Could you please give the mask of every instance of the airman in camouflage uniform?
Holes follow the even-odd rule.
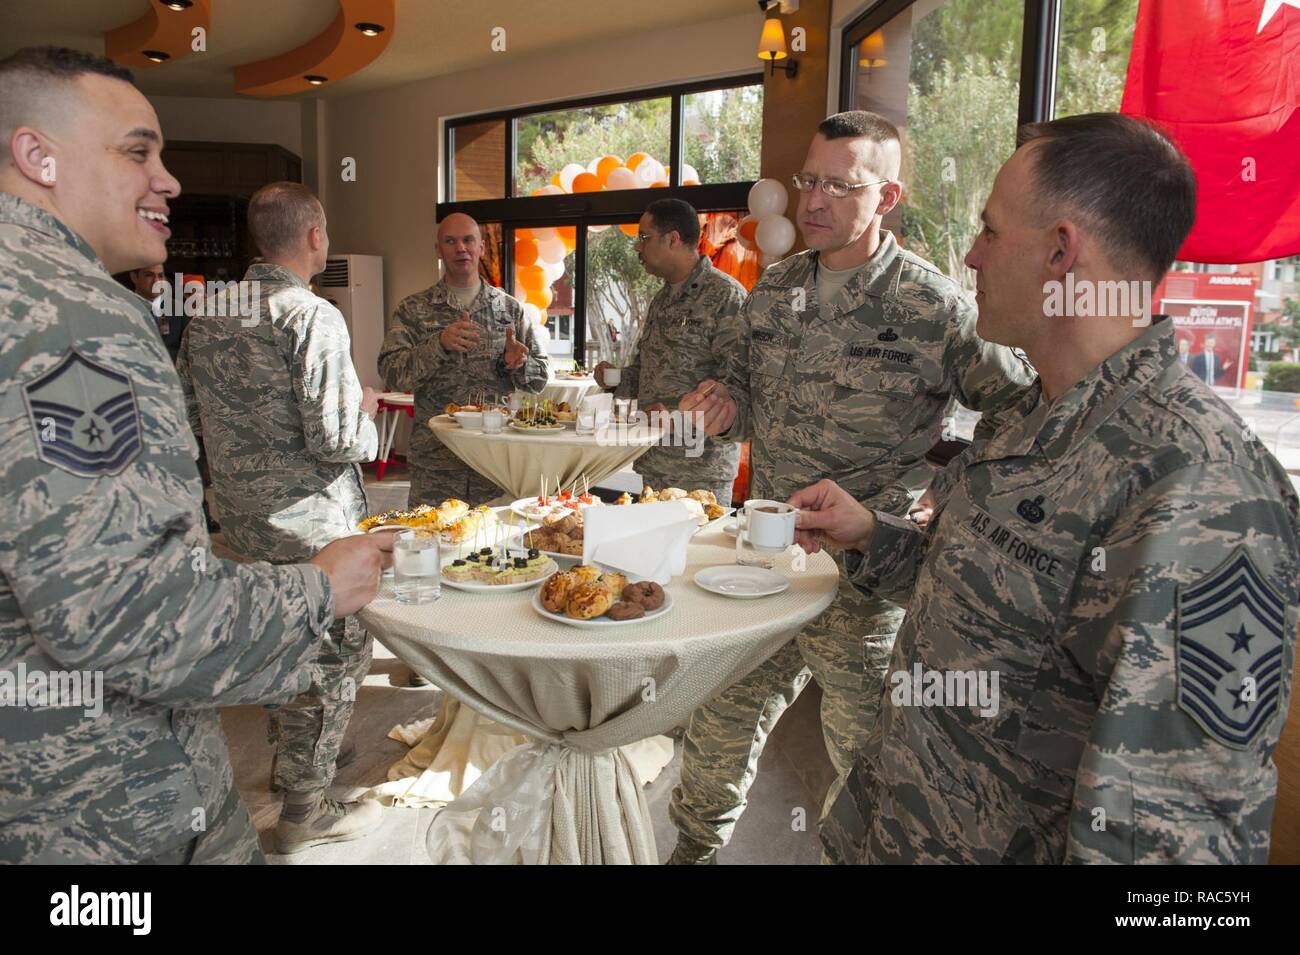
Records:
[[[735,405],[734,423],[724,436],[752,440],[752,498],[781,500],[820,477],[832,476],[880,511],[903,515],[927,479],[924,456],[941,437],[945,410],[952,396],[976,411],[995,410],[1012,403],[1033,376],[1024,362],[1008,349],[990,345],[975,335],[975,310],[957,285],[922,259],[902,249],[889,232],[880,232],[878,249],[829,302],[819,300],[820,253],[809,249],[768,267],[743,306],[742,376],[724,382]],[[758,668],[693,714],[686,735],[680,785],[673,792],[669,813],[680,834],[673,862],[706,863],[727,840],[743,809],[767,735],[812,675],[822,688],[822,726],[828,753],[840,781],[852,767],[855,752],[876,719],[884,670],[904,610],[880,596],[862,596],[846,580],[828,610]],[[840,133],[839,117],[830,117],[809,152],[808,170],[831,161],[826,150],[863,136],[853,121]],[[800,205],[801,221],[808,206],[815,215],[826,201],[815,185]]]
[[[0,129],[0,139],[24,136],[31,150],[13,147],[0,172],[0,493],[0,690],[12,695],[18,677],[90,670],[103,679],[102,711],[36,704],[0,706],[0,861],[53,863],[261,861],[256,834],[235,790],[217,707],[288,699],[306,688],[322,635],[335,617],[335,599],[357,607],[357,584],[380,571],[375,542],[361,537],[333,545],[330,555],[371,555],[344,572],[324,559],[296,566],[244,565],[214,558],[201,514],[195,442],[185,424],[180,385],[147,306],[109,274],[162,259],[166,232],[138,210],[162,214],[180,188],[158,159],[162,144],[155,113],[121,67],[74,50],[25,49],[0,62],[0,115],[30,130]],[[53,128],[53,147],[29,128]]]
[[[1005,426],[954,463],[956,479],[926,533],[879,510],[870,518],[847,497],[830,507],[815,498],[841,494],[823,485],[796,496],[802,526],[863,548],[846,561],[854,582],[870,593],[912,597],[892,660],[880,718],[821,834],[831,857],[860,862],[1265,863],[1277,776],[1271,758],[1288,711],[1300,591],[1300,507],[1287,475],[1236,415],[1179,362],[1172,321],[1159,316],[1146,330],[1131,331],[1128,317],[1031,318],[1044,279],[1024,265],[1039,255],[1069,269],[1071,252],[1024,224],[1075,218],[1064,182],[1098,202],[1089,209],[1115,209],[1107,194],[1136,182],[1161,184],[1159,194],[1102,223],[1109,236],[1129,236],[1134,224],[1156,222],[1150,253],[1135,243],[1107,248],[1085,233],[1091,269],[1125,263],[1104,279],[1163,275],[1194,220],[1195,181],[1190,168],[1165,137],[1132,118],[1097,113],[1027,128],[1021,148],[1000,173],[985,213],[997,239],[980,238],[967,259],[993,296],[980,304],[980,328],[999,340],[1023,342],[1031,359],[1049,349],[1062,356],[1118,341],[1118,348],[1079,377],[1064,363],[1029,390]],[[964,705],[959,696],[920,697],[916,677],[962,673],[998,677],[992,707]],[[822,519],[842,506],[863,516],[851,533],[844,518]],[[1096,181],[1100,170],[1125,169],[1123,184]]]
[[[410,484],[409,506],[435,505],[453,497],[477,506],[501,496],[504,491],[469,467],[441,442],[426,425],[432,417],[443,414],[446,403],[468,403],[471,392],[486,390],[502,396],[518,389],[540,394],[548,379],[548,361],[517,300],[477,277],[483,244],[477,225],[469,216],[454,214],[439,225],[439,251],[447,274],[432,287],[404,298],[397,308],[377,361],[388,387],[414,395],[414,426],[409,448]],[[460,301],[461,285],[472,287],[478,281],[478,291],[470,302]]]
[[[737,313],[746,296],[744,287],[697,252],[699,232],[698,215],[688,203],[672,199],[653,202],[640,221],[638,243],[640,258],[650,273],[666,279],[664,285],[649,304],[633,361],[623,370],[614,394],[619,397],[636,398],[641,412],[665,409],[702,380],[724,376],[728,363],[737,360],[741,330]],[[672,435],[637,459],[635,469],[648,487],[712,490],[723,508],[729,505],[739,463],[739,443],[717,440],[699,432]],[[595,371],[602,385],[604,362]]]
[[[334,306],[311,292],[304,277],[290,266],[296,246],[285,246],[279,255],[264,247],[268,260],[251,265],[243,281],[256,284],[258,308],[253,314],[205,314],[191,320],[179,367],[192,427],[207,449],[219,518],[226,544],[242,558],[287,564],[308,559],[328,542],[353,533],[367,509],[359,463],[375,458],[379,438],[351,360],[350,339],[344,318]],[[332,625],[314,668],[311,688],[291,703],[271,711],[270,732],[276,751],[273,786],[286,792],[286,821],[277,831],[277,851],[295,851],[326,840],[319,832],[307,840],[288,830],[301,805],[319,803],[334,777],[335,765],[359,688],[369,668],[372,642],[355,617],[349,617]],[[318,215],[322,236],[326,225],[315,196],[297,183],[276,183],[259,190],[249,204],[250,229],[257,238],[269,218],[301,205]],[[381,821],[377,802],[353,808],[356,815],[331,841],[358,837]],[[324,263],[328,247],[326,243],[303,253],[313,260],[301,268],[307,275]]]

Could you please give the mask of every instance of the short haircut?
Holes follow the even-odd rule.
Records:
[[[305,185],[286,181],[269,183],[256,191],[250,200],[248,210],[248,225],[254,244],[264,258],[297,251],[306,233],[312,226],[320,226],[324,219],[323,209],[317,197]]]
[[[693,247],[697,246],[700,238],[700,230],[698,214],[695,208],[681,199],[665,198],[653,201],[645,208],[656,228],[663,234],[676,230],[684,244]]]
[[[1043,220],[1071,212],[1098,235],[1116,264],[1135,257],[1156,281],[1168,271],[1194,223],[1196,214],[1196,178],[1190,163],[1174,143],[1151,122],[1115,113],[1090,113],[1020,127],[1016,145],[1035,144],[1031,177],[1031,197]]]
[[[848,138],[867,138],[877,147],[877,164],[883,166],[893,166],[887,157],[898,155],[901,162],[901,137],[898,128],[884,116],[874,112],[863,110],[850,110],[831,115],[818,124],[817,132],[828,140]],[[895,168],[880,168],[875,171],[897,178],[899,170]]]
[[[48,46],[25,47],[0,61],[0,138],[7,145],[15,130],[21,126],[38,126],[49,119],[51,93],[65,92],[68,85],[83,75],[96,74],[134,84],[133,74],[127,69],[104,57],[64,47]]]

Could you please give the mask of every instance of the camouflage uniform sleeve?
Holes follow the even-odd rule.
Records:
[[[740,305],[735,316],[733,346],[731,353],[726,357],[721,378],[735,402],[737,411],[736,417],[730,429],[718,437],[722,440],[740,442],[752,438],[750,415],[751,400],[750,389],[750,348],[754,297],[751,293]]]
[[[362,389],[352,364],[350,342],[343,318],[331,305],[300,309],[290,327],[293,349],[291,367],[292,384],[308,452],[320,461],[335,463],[359,463],[372,460],[378,452],[378,433],[373,420],[361,409]]]
[[[976,332],[977,311],[967,295],[956,296],[952,305],[953,321],[949,323],[944,355],[952,393],[967,408],[987,414],[1015,407],[1028,387],[1037,377],[1029,363],[1011,348],[983,341]],[[975,438],[987,436],[996,428],[996,419],[985,426],[982,420],[976,427]]]
[[[441,373],[450,356],[440,343],[440,328],[423,338],[418,320],[412,313],[409,300],[404,300],[395,312],[377,360],[379,370],[388,388],[407,393],[414,393],[423,382]]]
[[[202,442],[202,430],[200,410],[191,375],[190,362],[188,351],[189,333],[189,324],[182,334],[176,368],[180,380],[187,418],[191,430],[196,440]]]
[[[1277,775],[1271,757],[1287,714],[1296,631],[1298,553],[1295,502],[1248,470],[1224,462],[1183,468],[1153,485],[1117,522],[1083,568],[1063,646],[1092,681],[1100,706],[1091,726],[1074,727],[1085,741],[1076,780],[1065,861],[1077,863],[1266,863]]]
[[[907,519],[882,510],[874,510],[875,528],[865,551],[849,551],[844,554],[844,566],[848,580],[858,589],[870,596],[880,596],[906,607],[910,598],[917,575],[936,526],[941,517],[942,502],[938,502],[930,525],[924,529]]]
[[[549,378],[549,362],[531,324],[524,317],[522,306],[511,297],[508,302],[518,339],[528,347],[529,355],[522,367],[512,370],[504,369],[504,353],[500,364],[502,369],[506,371],[507,387],[516,390],[523,390],[536,394],[541,393],[545,387]]]
[[[639,393],[639,383],[641,371],[641,363],[642,351],[639,342],[634,357],[631,363],[622,369],[619,383],[614,390],[614,395],[619,398],[636,398]]]

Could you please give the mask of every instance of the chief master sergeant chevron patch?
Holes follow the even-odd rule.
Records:
[[[1259,573],[1243,547],[1238,547],[1220,566],[1195,583],[1179,588],[1176,648],[1178,679],[1177,700],[1179,707],[1215,739],[1238,750],[1249,747],[1278,709],[1281,692],[1284,646],[1285,601]]]

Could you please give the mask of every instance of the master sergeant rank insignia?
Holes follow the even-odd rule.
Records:
[[[23,387],[38,455],[46,463],[81,477],[120,474],[139,454],[142,447],[142,430],[136,398],[129,378],[87,358],[73,347],[57,365]]]

